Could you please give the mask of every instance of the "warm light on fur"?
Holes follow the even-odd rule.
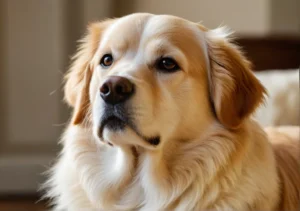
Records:
[[[296,210],[299,205],[299,164],[296,159],[299,152],[295,150],[299,136],[284,136],[282,131],[270,131],[269,134],[279,133],[269,138],[277,140],[280,135],[280,145],[276,142],[273,149],[268,140],[268,136],[258,124],[249,117],[264,100],[265,89],[254,76],[251,71],[251,65],[227,36],[227,32],[222,29],[209,30],[202,26],[173,16],[144,14],[134,14],[122,18],[91,24],[66,77],[65,98],[69,105],[74,107],[74,113],[62,139],[63,149],[46,185],[48,197],[53,198],[54,210],[88,211],[117,210],[140,210],[144,211],[165,210]],[[100,120],[105,113],[104,103],[99,94],[100,85],[111,76],[121,76],[130,80],[135,86],[134,94],[127,103],[135,128],[127,126],[122,130],[114,131],[104,128],[102,137],[99,136]],[[178,71],[171,73],[159,72],[155,67],[155,60],[166,56],[175,59],[180,67]],[[108,68],[103,68],[98,64],[102,56],[110,52],[114,57],[114,64]],[[152,145],[142,138],[160,136],[160,144]],[[299,128],[289,128],[296,134]]]

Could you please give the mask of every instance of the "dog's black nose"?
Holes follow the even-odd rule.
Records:
[[[125,101],[133,94],[134,89],[134,85],[127,79],[123,77],[117,76],[111,76],[110,78],[106,80],[100,88],[100,94],[102,98],[106,103],[114,105]]]

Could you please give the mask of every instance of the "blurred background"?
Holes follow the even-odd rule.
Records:
[[[220,25],[227,25],[236,32],[237,40],[253,63],[256,71],[275,69],[285,70],[299,67],[300,59],[300,0],[253,0],[249,1],[237,0],[220,1],[216,0],[0,0],[0,207],[0,211],[17,210],[42,210],[44,205],[40,203],[33,205],[38,196],[37,189],[44,177],[41,173],[53,162],[59,149],[58,143],[60,135],[69,117],[69,110],[62,100],[62,77],[68,66],[70,56],[75,52],[76,42],[82,35],[88,22],[99,20],[109,17],[117,17],[136,12],[147,12],[159,14],[173,14],[194,21],[200,21],[209,28],[214,28]]]

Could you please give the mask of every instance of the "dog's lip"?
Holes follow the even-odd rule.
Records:
[[[99,129],[99,134],[98,134],[101,139],[103,139],[103,131],[106,125],[109,121],[117,120],[122,122],[124,123],[132,129],[140,138],[144,140],[148,143],[153,146],[155,146],[159,145],[160,141],[160,136],[145,137],[145,136],[138,132],[135,128],[136,127],[129,126],[131,125],[127,123],[118,117],[114,116],[111,116],[102,121],[101,125]],[[111,143],[108,144],[112,145]]]
[[[160,136],[155,136],[157,137],[147,138],[143,137],[144,140],[147,140],[145,141],[152,145],[155,146],[159,145],[160,141]]]
[[[104,128],[107,124],[109,122],[115,120],[122,122],[124,122],[126,124],[123,120],[115,116],[111,116],[109,117],[102,121],[102,122],[99,129],[99,136],[102,140],[103,136],[103,132]]]
[[[148,143],[153,146],[155,146],[159,145],[160,141],[160,139],[161,139],[159,135],[155,136],[147,137],[143,135],[135,129],[133,129],[138,136],[142,139],[146,141]]]

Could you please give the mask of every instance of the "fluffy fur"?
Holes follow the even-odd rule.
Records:
[[[295,147],[297,143],[292,141],[285,145],[285,139],[299,139],[299,137],[282,137],[282,147],[272,147],[268,140],[268,136],[258,124],[249,117],[264,100],[265,89],[252,74],[250,64],[235,45],[231,43],[222,29],[209,30],[198,24],[172,16],[144,14],[134,14],[122,18],[91,24],[87,35],[83,40],[69,72],[66,77],[65,95],[67,101],[74,109],[73,115],[62,139],[63,150],[51,172],[50,178],[46,185],[47,189],[47,196],[53,199],[54,210],[88,211],[113,210],[179,210],[297,210],[299,198],[299,178]],[[99,87],[108,77],[117,75],[128,78],[135,86],[135,93],[126,104],[135,128],[127,126],[124,130],[113,131],[107,128],[103,130],[103,137],[99,136],[100,119],[105,113],[105,104],[99,95]],[[173,57],[177,62],[181,70],[171,73],[159,72],[154,63],[161,57]],[[103,69],[99,64],[101,57],[110,52],[114,58],[113,66]],[[153,137],[160,136],[160,142],[157,146],[147,142],[143,137]]]

